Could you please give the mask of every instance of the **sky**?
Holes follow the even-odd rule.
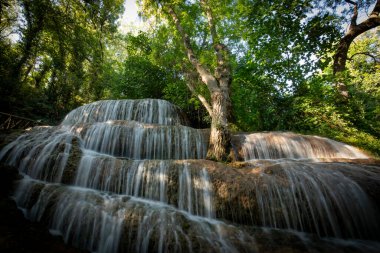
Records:
[[[136,0],[125,0],[124,7],[125,10],[122,16],[119,21],[120,22],[119,29],[120,32],[125,33],[136,30],[142,30],[144,27],[143,22],[139,19],[138,14],[138,8],[136,2]]]

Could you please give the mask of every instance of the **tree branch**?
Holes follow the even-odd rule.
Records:
[[[227,46],[220,42],[219,37],[217,33],[214,19],[212,11],[209,4],[208,4],[207,0],[200,0],[201,5],[204,10],[207,17],[209,27],[213,45],[216,53],[217,60],[217,64],[216,77],[219,79],[230,79],[231,67],[229,64],[229,52]],[[229,87],[222,87],[231,83],[231,80],[226,80],[220,83],[221,87],[226,89]]]
[[[217,84],[217,80],[211,75],[210,71],[205,68],[199,61],[196,56],[192,48],[189,35],[185,32],[181,24],[180,20],[173,7],[169,5],[170,6],[166,6],[167,11],[168,13],[171,17],[178,31],[182,38],[183,43],[187,54],[187,56],[190,62],[197,71],[199,74],[202,80],[207,86],[211,93],[212,92],[217,91],[219,88]]]
[[[353,5],[357,6],[357,3],[351,0],[343,0],[346,2]]]
[[[357,25],[358,9],[358,4],[354,2],[347,0],[345,1],[348,2],[354,5],[354,13],[351,19],[351,21],[350,26],[355,27]]]
[[[380,11],[380,0],[377,0],[376,4],[369,17],[365,20],[359,24],[354,27],[353,32],[357,34],[356,36],[357,36],[367,31],[380,25],[380,15],[379,17]]]
[[[187,86],[193,95],[197,97],[201,102],[206,109],[209,114],[212,115],[212,108],[211,106],[203,95],[199,94],[196,90],[195,86],[193,82],[193,77],[192,79],[191,74],[187,73],[184,75],[188,78],[186,78],[188,81],[186,83]]]
[[[205,11],[207,18],[211,35],[213,42],[214,45],[216,45],[220,43],[219,38],[217,34],[216,29],[212,12],[210,7],[206,0],[200,0],[201,5],[202,7]]]
[[[368,18],[359,24],[356,24],[357,14],[357,4],[350,0],[344,0],[347,2],[355,5],[354,13],[351,20],[351,24],[348,31],[340,41],[338,48],[334,57],[334,64],[333,66],[334,74],[345,70],[346,63],[348,50],[353,40],[360,35],[367,31],[376,27],[380,25],[380,15],[379,17],[380,9],[380,0],[377,0],[373,10]]]
[[[359,52],[352,55],[352,56],[347,59],[351,61],[352,60],[354,59],[352,58],[358,55],[365,55],[373,59],[373,60],[375,64],[380,63],[380,59],[378,58],[374,55],[369,52]]]
[[[380,13],[380,1],[378,0],[377,0],[376,4],[370,15],[370,17],[378,17]]]

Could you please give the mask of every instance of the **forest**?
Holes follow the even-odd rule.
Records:
[[[0,0],[0,111],[37,120],[45,124],[59,123],[67,113],[77,107],[97,100],[155,98],[167,100],[179,106],[189,117],[193,127],[207,129],[210,125],[219,126],[221,131],[235,132],[286,131],[324,136],[362,148],[375,156],[380,156],[380,1],[322,0],[265,1],[261,0],[183,0],[138,1],[140,19],[147,25],[145,30],[130,29],[129,33],[123,33],[118,29],[121,16],[126,6],[122,0]],[[220,119],[215,112],[219,94],[223,98]]]

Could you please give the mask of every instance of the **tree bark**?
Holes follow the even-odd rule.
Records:
[[[230,114],[229,110],[228,105],[229,96],[222,91],[219,91],[212,93],[211,97],[212,109],[212,120],[211,125],[210,142],[207,157],[209,159],[221,161],[226,161],[229,157],[231,146],[231,137],[230,132],[228,128],[228,115]]]

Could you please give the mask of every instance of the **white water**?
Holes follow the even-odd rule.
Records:
[[[367,172],[353,165],[325,164],[298,162],[282,162],[263,171],[256,182],[256,194],[261,221],[264,226],[293,229],[301,231],[312,231],[322,236],[358,238],[376,238],[380,230],[380,221],[375,208],[362,188],[354,181],[339,170],[349,173],[361,173],[362,178],[368,177]],[[380,174],[372,173],[371,177],[375,182],[380,183]]]
[[[265,133],[258,133],[242,135],[238,135],[234,138],[239,137],[245,139],[241,144],[241,150],[244,160],[261,159],[272,159],[289,158],[294,159],[309,158],[367,158],[369,157],[351,146],[326,138],[315,136],[298,135],[293,133],[275,132],[269,132]]]
[[[0,160],[4,160],[9,165],[17,167],[19,171],[28,175],[34,178],[40,179],[51,182],[61,182],[63,173],[72,147],[72,142],[75,136],[68,132],[50,128],[46,128],[31,134],[26,134],[21,136],[15,141],[6,146],[0,153]]]
[[[180,231],[181,227],[177,224],[179,230],[172,232],[173,238],[169,238],[170,224],[176,224],[177,209],[186,211],[186,215],[203,215],[209,218],[213,217],[211,185],[206,170],[189,172],[185,164],[180,164],[173,169],[169,170],[169,159],[202,158],[206,156],[207,140],[203,131],[180,125],[186,122],[178,112],[178,108],[165,101],[159,100],[124,100],[122,101],[102,101],[80,107],[69,114],[58,128],[38,129],[28,132],[4,148],[0,154],[0,159],[11,165],[19,168],[20,173],[25,174],[26,178],[20,182],[15,197],[18,205],[29,219],[40,221],[45,219],[51,225],[50,229],[53,233],[62,235],[66,242],[94,252],[111,252],[124,251],[119,248],[122,234],[128,234],[125,229],[126,216],[133,210],[142,215],[138,231],[131,232],[130,239],[139,234],[133,243],[137,252],[148,251],[149,237],[145,236],[151,232],[144,230],[144,220],[149,221],[148,225],[158,221],[160,229],[166,229],[168,235],[161,234],[158,251],[166,253],[171,239],[178,249],[183,247],[177,237],[181,234],[189,244],[184,251],[189,252],[193,251],[191,239]],[[170,204],[170,216],[165,210],[148,210],[140,205],[125,204],[127,196],[131,196],[154,200],[166,205]],[[207,229],[203,228],[208,238],[213,238],[208,244],[229,245],[222,236],[214,237],[218,234]],[[189,184],[187,188],[177,185],[184,172]],[[61,186],[45,182],[60,183],[64,180],[78,187]],[[68,161],[72,161],[78,155],[78,168],[73,167]],[[122,160],[114,157],[140,159],[145,158],[162,160]],[[168,192],[178,192],[178,197],[172,197]],[[231,243],[230,252],[235,251]],[[186,205],[181,203],[186,198]],[[203,227],[197,224],[197,229]],[[74,144],[77,148],[71,149]]]
[[[180,160],[205,158],[208,142],[204,131],[181,125],[186,123],[176,107],[164,100],[144,100],[100,101],[79,108],[69,113],[60,126],[53,128],[41,128],[21,136],[0,151],[0,160],[17,167],[22,174],[27,175],[20,182],[14,197],[18,205],[29,219],[47,222],[52,232],[63,236],[66,243],[94,252],[259,252],[254,236],[257,226],[301,231],[298,241],[307,238],[301,232],[309,232],[318,237],[328,237],[379,240],[379,211],[363,185],[359,185],[353,178],[374,184],[380,185],[378,169],[345,164],[298,162],[290,159],[347,158],[367,158],[353,147],[324,138],[297,135],[290,133],[267,133],[235,136],[239,140],[235,146],[245,159],[270,159],[269,165],[265,162],[251,170],[238,170],[204,161]],[[228,220],[240,223],[245,226],[229,224]],[[284,157],[288,160],[272,160]]]
[[[192,176],[187,163],[186,162],[181,170],[180,168],[178,180],[179,184],[178,195],[178,206],[180,210],[184,210],[189,213],[210,218],[215,218],[215,215],[213,206],[212,187],[208,175],[207,171],[203,168],[197,175]]]
[[[207,139],[201,131],[188,127],[182,126],[148,125],[140,123],[132,122],[121,124],[117,122],[108,121],[104,123],[97,123],[92,125],[87,129],[83,129],[80,133],[84,142],[84,148],[115,156],[136,159],[188,159],[192,158],[197,159],[205,158],[207,151]]]
[[[106,156],[86,150],[80,161],[75,180],[75,185],[99,190],[154,200],[173,205],[192,214],[210,218],[214,218],[212,186],[206,168],[199,171],[194,170],[190,171],[187,163],[182,163],[174,164],[169,160],[135,160],[131,161],[116,159],[111,156]],[[177,192],[178,199],[169,201],[169,192]],[[178,185],[174,182],[178,180]]]
[[[187,212],[182,212],[172,207],[162,203],[119,195],[111,195],[83,188],[63,186],[56,184],[49,184],[28,178],[21,181],[15,198],[19,207],[26,210],[26,216],[32,220],[41,221],[49,219],[51,223],[51,230],[57,234],[61,234],[66,242],[89,250],[93,252],[117,252],[119,248],[119,240],[125,240],[131,242],[126,244],[126,252],[198,252],[197,247],[206,247],[207,251],[218,252],[239,252],[235,245],[237,241],[246,247],[251,247],[255,240],[247,234],[244,234],[237,228],[219,221],[192,215]],[[37,199],[25,197],[23,193],[33,193],[40,191]]]
[[[109,120],[117,120],[136,121],[144,123],[149,123],[165,125],[176,125],[178,124],[187,125],[187,121],[179,113],[179,109],[172,104],[164,100],[152,99],[144,99],[140,100],[105,100],[99,101],[79,107],[68,114],[63,121],[61,125],[70,125],[82,123],[86,123],[105,122]]]
[[[48,184],[26,178],[21,182],[16,195],[16,201],[19,207],[27,209],[26,216],[31,219],[37,221],[41,221],[49,218],[51,226],[51,230],[58,231],[63,237],[64,241],[78,247],[84,248],[93,252],[117,252],[119,246],[119,242],[124,221],[124,215],[125,209],[119,204],[123,202],[122,196],[117,196],[103,195],[96,192],[81,188],[63,187],[57,184]],[[41,190],[35,203],[30,203],[34,199],[21,196],[26,193],[35,193],[36,189]]]

